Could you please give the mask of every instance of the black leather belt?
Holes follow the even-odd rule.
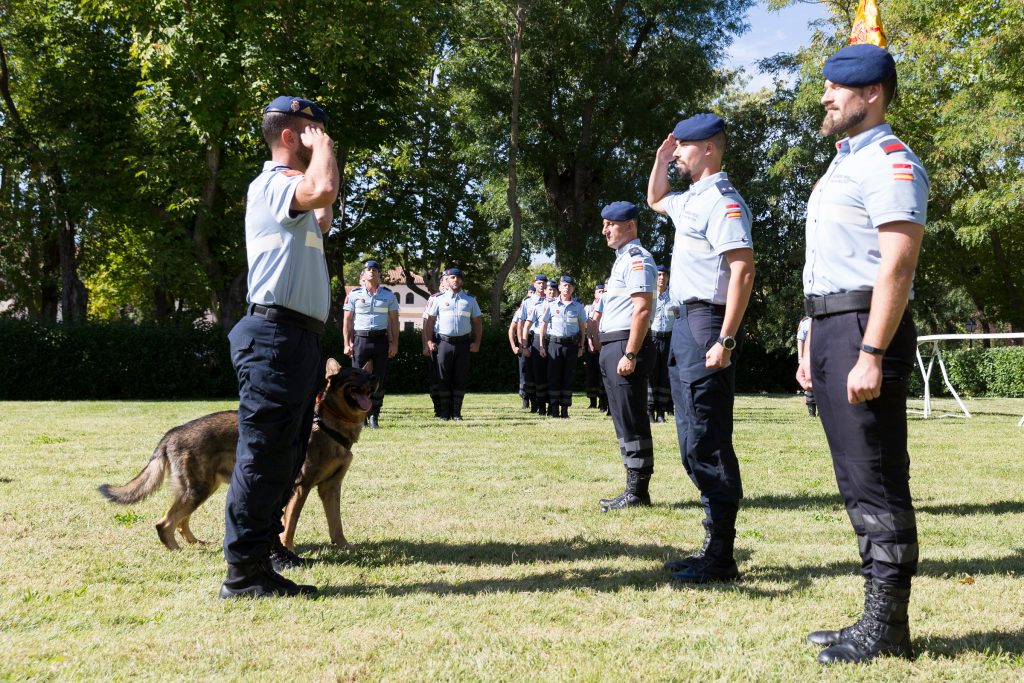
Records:
[[[683,302],[688,313],[700,310],[710,310],[716,313],[725,314],[725,304],[716,304],[700,300]]]
[[[579,338],[578,336],[566,336],[562,337],[556,336],[549,336],[548,339],[552,342],[566,345],[571,344],[578,344]]]
[[[261,317],[273,322],[290,324],[318,335],[323,335],[325,328],[325,323],[319,320],[284,307],[276,306],[266,306],[259,304],[252,304],[249,308],[249,315]]]
[[[665,331],[663,332],[650,332],[654,339],[669,339],[672,335],[672,331]]]
[[[440,334],[440,339],[446,342],[451,343],[469,339],[470,335],[466,334],[457,336],[451,336]]]
[[[629,340],[630,330],[621,330],[619,331],[613,331],[605,333],[600,333],[599,338],[601,344],[605,344],[618,341]],[[646,335],[641,345],[647,341],[647,335]]]
[[[871,306],[872,290],[861,290],[859,291],[847,292],[817,296],[812,296],[804,298],[804,311],[806,315],[816,318],[841,313],[856,311],[869,311]]]
[[[387,336],[388,330],[384,329],[382,330],[355,330],[355,335],[358,337],[380,337]]]

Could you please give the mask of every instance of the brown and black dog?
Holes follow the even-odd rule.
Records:
[[[122,486],[101,485],[98,491],[110,500],[122,504],[133,504],[149,496],[159,488],[169,471],[175,497],[169,510],[155,526],[160,540],[169,550],[179,550],[174,534],[176,529],[188,543],[201,543],[189,528],[190,515],[223,483],[230,483],[235,461],[238,438],[237,411],[222,411],[202,417],[168,431],[155,449],[146,467],[133,479]],[[340,515],[340,489],[353,457],[351,446],[358,440],[378,382],[369,364],[362,369],[342,366],[331,357],[326,364],[327,386],[317,400],[313,429],[310,436],[306,457],[284,514],[281,542],[292,550],[298,518],[308,495],[315,486],[324,505],[331,541],[342,548],[351,548],[344,535]]]

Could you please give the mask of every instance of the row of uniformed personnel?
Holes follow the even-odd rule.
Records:
[[[860,620],[843,630],[812,632],[808,640],[823,647],[820,662],[861,662],[881,655],[912,656],[907,611],[918,555],[917,527],[909,487],[906,415],[907,380],[913,365],[916,333],[908,308],[927,210],[928,176],[920,162],[884,121],[897,87],[895,61],[884,49],[861,43],[845,47],[825,62],[822,135],[842,135],[834,159],[808,202],[806,260],[803,278],[806,313],[813,319],[796,379],[814,394],[831,451],[837,482],[858,540],[866,601]],[[273,157],[249,188],[246,218],[249,310],[230,334],[232,360],[238,375],[240,396],[238,453],[227,500],[225,554],[229,567],[221,597],[310,594],[317,589],[289,581],[278,570],[300,561],[277,541],[283,504],[303,456],[314,412],[313,397],[320,370],[320,338],[329,309],[329,287],[323,244],[340,178],[323,110],[307,99],[280,97],[265,109],[262,131]],[[742,487],[732,440],[735,363],[742,339],[742,322],[754,276],[750,211],[721,168],[726,142],[724,122],[703,113],[680,122],[659,147],[648,185],[647,205],[671,218],[675,227],[670,298],[680,315],[672,323],[669,372],[682,460],[705,506],[705,544],[695,555],[669,564],[675,581],[694,582],[735,579],[738,573],[732,550]],[[600,502],[605,511],[650,504],[648,485],[654,468],[649,419],[644,407],[653,346],[650,332],[656,272],[653,260],[637,239],[637,206],[616,201],[603,209],[603,235],[617,256],[602,298],[599,329],[600,365],[627,475],[623,494]],[[459,414],[463,353],[479,348],[479,308],[461,293],[461,273],[448,273],[450,291],[433,299],[424,332],[427,353],[437,353],[443,403],[451,418]],[[687,192],[670,193],[666,172],[672,163],[692,184]]]

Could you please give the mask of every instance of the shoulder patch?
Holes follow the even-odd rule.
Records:
[[[879,143],[879,145],[886,155],[907,150],[906,146],[898,140],[890,140]]]
[[[304,175],[301,171],[289,169],[279,171],[280,174],[290,177],[299,176]]]
[[[634,246],[628,252],[630,256],[637,256],[642,254],[642,251],[640,247],[636,246]]]
[[[721,194],[739,194],[729,180],[723,179],[716,182],[715,186]]]

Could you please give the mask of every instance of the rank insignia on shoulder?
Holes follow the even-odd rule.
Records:
[[[383,285],[381,285],[380,288],[381,290],[391,292],[389,291],[393,291],[389,288]]]
[[[634,246],[628,252],[630,256],[637,256],[642,254],[642,249],[641,251],[640,247]]]
[[[718,190],[721,194],[736,194],[737,192],[732,185],[730,181],[724,179],[716,182],[715,185]]]
[[[304,174],[301,171],[289,169],[278,171],[283,175],[289,177],[300,176]]]
[[[896,152],[905,151],[906,149],[905,145],[900,141],[896,140],[897,141],[881,142],[880,146],[884,152],[888,155]]]

